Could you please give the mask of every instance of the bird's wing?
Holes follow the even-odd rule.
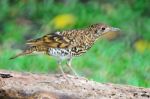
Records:
[[[48,34],[40,38],[32,40],[29,40],[26,44],[30,46],[41,46],[53,48],[67,48],[70,44],[69,40],[65,37],[60,34],[57,34],[57,31],[56,33],[50,34]]]

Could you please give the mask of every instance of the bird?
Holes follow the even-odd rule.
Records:
[[[79,56],[87,52],[101,36],[107,33],[111,32],[115,32],[120,30],[119,28],[115,28],[110,26],[103,23],[95,23],[97,24],[93,24],[85,28],[77,29],[70,30],[58,31],[48,34],[36,39],[28,40],[26,44],[27,44],[28,48],[27,48],[20,53],[10,58],[11,59],[13,59],[20,56],[25,55],[42,52],[50,56],[56,57],[58,63],[58,67],[59,67],[62,74],[63,75],[65,75],[65,73],[62,67],[62,63],[65,59],[66,60],[66,64],[76,76],[78,75],[74,69],[73,68],[71,63],[73,58],[77,56]]]

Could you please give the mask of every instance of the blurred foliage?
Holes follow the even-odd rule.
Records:
[[[19,48],[24,49],[25,47],[24,43],[29,39],[39,37],[43,35],[57,30],[61,30],[72,29],[77,28],[77,29],[86,27],[94,23],[102,22],[113,26],[118,27],[122,30],[121,34],[117,34],[111,33],[100,40],[84,55],[73,60],[74,68],[82,75],[94,80],[102,82],[108,82],[121,83],[133,85],[146,87],[150,87],[150,50],[150,17],[150,2],[147,0],[97,0],[1,0],[0,3],[1,8],[0,11],[0,68],[3,69],[23,71],[40,72],[44,73],[51,72],[55,73],[60,71],[57,67],[56,60],[52,57],[44,55],[34,55],[21,57],[14,60],[8,60],[10,56],[20,52]],[[66,72],[69,70],[65,67],[66,68]]]
[[[56,29],[60,29],[73,24],[75,23],[75,19],[73,15],[69,14],[62,14],[64,15],[59,15],[55,17],[52,21],[53,24]]]
[[[138,39],[140,40],[135,41],[134,46],[137,51],[142,53],[146,50],[150,50],[150,42],[146,41],[142,39]]]

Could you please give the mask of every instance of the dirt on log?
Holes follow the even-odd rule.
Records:
[[[26,73],[22,73],[11,71],[0,70],[0,99],[150,99],[150,89],[148,88],[142,88],[125,85],[114,84],[108,83],[100,83],[93,81],[88,80],[84,78],[79,78],[69,75],[65,76],[67,77],[65,79],[62,75],[56,74],[40,74]]]

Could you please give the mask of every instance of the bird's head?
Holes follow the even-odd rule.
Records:
[[[119,28],[115,28],[107,25],[105,24],[100,23],[98,24],[94,24],[90,26],[90,28],[92,32],[92,34],[93,32],[95,36],[98,37],[99,37],[104,34],[110,32],[116,32],[121,30]]]

